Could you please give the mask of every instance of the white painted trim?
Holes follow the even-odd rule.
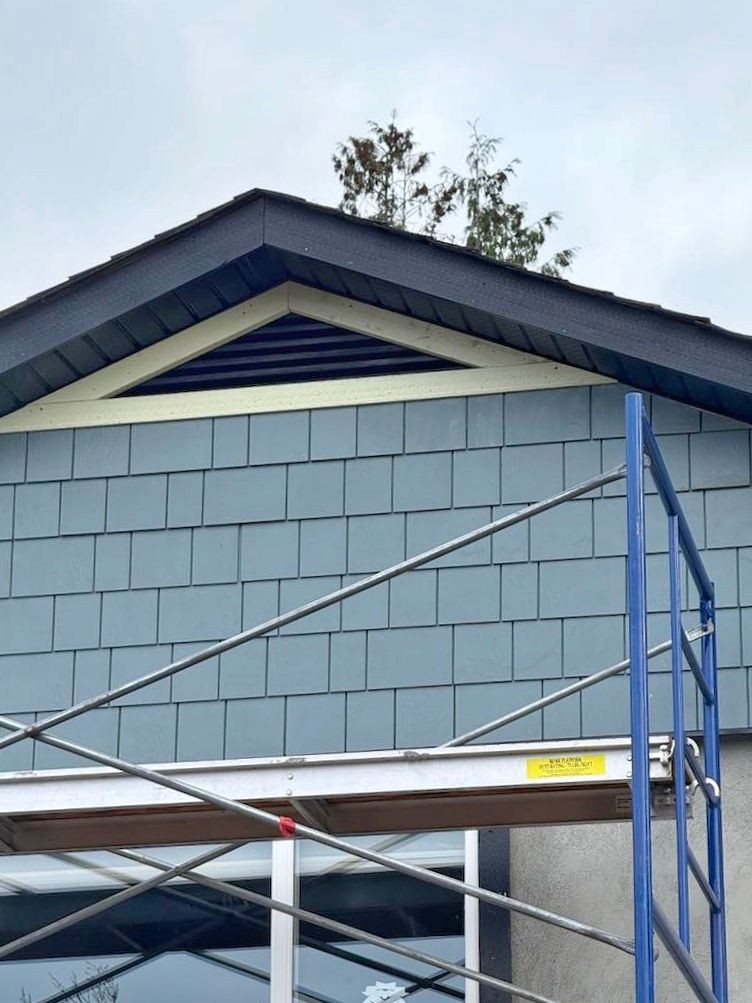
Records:
[[[289,282],[261,294],[52,393],[0,419],[0,433],[136,423],[293,410],[590,385],[613,382],[608,378],[359,302]],[[118,396],[134,386],[206,352],[260,328],[290,312],[295,313],[453,361],[469,368],[442,372],[359,377],[288,384],[131,397]]]
[[[292,1003],[294,996],[294,983],[296,920],[291,916],[275,910],[271,910],[270,951],[270,982],[269,999],[270,1003]],[[297,880],[295,866],[296,848],[295,841],[291,839],[277,839],[272,844],[271,898],[297,907]]]
[[[480,900],[466,894],[464,898],[464,922],[465,964],[468,969],[480,972]],[[465,834],[465,849],[464,882],[480,887],[479,872],[479,837],[478,830],[467,830]],[[470,979],[465,979],[465,1003],[480,1003],[480,984]]]
[[[140,397],[54,403],[38,401],[0,419],[0,433],[180,420],[194,418],[302,410],[386,402],[430,399],[591,385],[613,382],[607,378],[554,363],[540,365],[458,370],[431,373],[357,378],[259,387],[190,392]]]

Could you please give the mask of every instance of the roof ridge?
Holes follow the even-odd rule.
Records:
[[[474,249],[457,243],[406,230],[345,212],[340,209],[271,189],[252,188],[153,236],[125,250],[112,255],[106,260],[75,273],[66,279],[0,310],[0,328],[3,321],[28,307],[59,295],[103,272],[126,263],[145,250],[161,243],[168,243],[196,225],[218,218],[241,205],[245,205],[260,199],[299,205],[373,229],[380,230],[450,252],[477,259],[495,267],[530,277],[542,283],[562,286],[587,295],[612,299],[621,304],[641,310],[649,310],[704,327],[710,326],[723,334],[748,340],[749,336],[714,324],[710,318],[673,309],[664,306],[581,284],[563,277],[549,276],[521,266],[490,258]]]

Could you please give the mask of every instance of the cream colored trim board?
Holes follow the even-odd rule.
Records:
[[[99,426],[328,407],[599,384],[613,381],[592,373],[545,360],[537,356],[330,293],[288,282],[239,304],[52,393],[0,419],[0,433],[70,427]],[[118,396],[141,383],[261,327],[289,313],[294,313],[452,361],[468,368],[443,372],[370,377],[133,397]]]
[[[291,312],[416,350],[428,354],[472,367],[510,366],[545,363],[540,357],[450,329],[402,315],[397,313],[294,283],[289,283],[289,300]]]
[[[116,396],[149,379],[280,318],[290,312],[288,300],[288,284],[283,284],[179,332],[58,390],[42,398],[38,403],[55,403],[67,401],[98,400]]]
[[[118,396],[135,386],[211,350],[258,329],[288,313],[295,313],[472,367],[533,364],[545,362],[536,356],[342,297],[288,282],[239,304],[108,366],[48,395],[37,403],[96,400]]]
[[[0,419],[0,433],[66,428],[115,425],[196,418],[323,408],[394,401],[405,401],[593,385],[614,381],[585,371],[544,361],[538,365],[466,369],[418,374],[353,378],[315,382],[99,400],[36,402]]]

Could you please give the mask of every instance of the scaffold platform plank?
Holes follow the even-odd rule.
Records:
[[[335,834],[348,834],[615,821],[631,819],[631,750],[629,737],[303,756],[154,766],[160,772],[234,799],[309,823]],[[27,852],[166,843],[269,838],[278,834],[265,826],[196,801],[180,793],[107,767],[0,774],[0,812],[4,852]],[[657,814],[670,814],[672,775],[669,737],[650,738],[650,775]]]

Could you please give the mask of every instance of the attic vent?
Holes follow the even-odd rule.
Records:
[[[133,387],[121,396],[148,395],[311,381],[424,372],[465,368],[456,363],[419,352],[413,349],[293,314],[292,313]]]

